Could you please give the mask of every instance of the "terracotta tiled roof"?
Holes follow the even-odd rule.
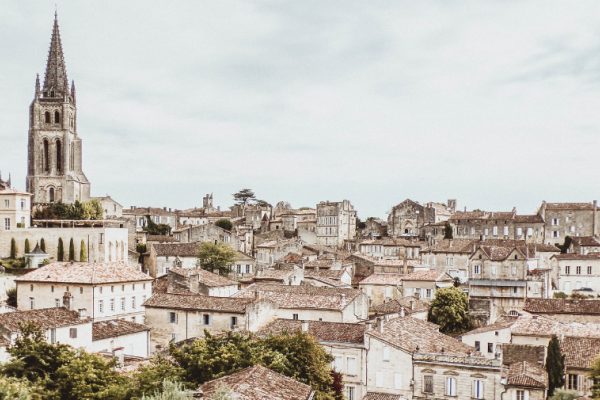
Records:
[[[253,280],[283,280],[287,279],[297,271],[292,269],[288,270],[262,269],[264,270],[257,270]]]
[[[495,331],[504,329],[509,328],[516,322],[517,317],[500,317],[495,323],[477,328],[468,332],[461,334],[464,335],[478,334],[491,331]]]
[[[465,253],[469,254],[473,253],[473,244],[477,244],[478,240],[464,239],[443,239],[436,244],[430,247],[423,249],[422,252],[443,253]]]
[[[270,334],[276,335],[285,332],[292,334],[302,329],[304,323],[308,324],[308,332],[312,335],[319,341],[345,343],[364,344],[364,333],[367,326],[360,324],[315,321],[307,321],[287,319],[277,319],[256,333],[257,336],[266,336]]]
[[[526,361],[511,364],[509,368],[507,381],[508,385],[515,386],[537,388],[548,388],[548,379],[547,372],[539,365],[530,363]]]
[[[572,242],[580,246],[600,246],[600,240],[598,237],[592,236],[582,236],[578,237],[572,237]]]
[[[146,239],[148,243],[149,242],[157,242],[161,243],[172,242],[178,242],[180,241],[174,238],[175,237],[164,235],[147,235]]]
[[[408,275],[404,275],[389,273],[373,273],[365,278],[359,282],[359,285],[398,285],[402,282],[403,278]]]
[[[403,276],[403,280],[410,281],[437,281],[441,279],[452,280],[452,278],[443,271],[433,270],[425,270],[423,271],[415,271]]]
[[[122,319],[116,319],[114,320],[94,322],[92,326],[92,340],[95,341],[118,336],[140,332],[145,331],[149,331],[151,327]]]
[[[257,365],[212,381],[204,383],[201,387],[205,397],[209,397],[213,395],[218,387],[222,385],[226,385],[232,388],[232,393],[237,400],[307,400],[312,397],[313,391],[311,387],[286,376],[277,373],[259,365]]]
[[[304,280],[305,284],[311,281],[316,281],[332,287],[339,287],[341,288],[346,287],[346,288],[350,287],[350,285],[342,282],[338,279],[333,279],[322,276],[306,276],[305,274]],[[307,271],[311,271],[309,270],[304,270]]]
[[[529,335],[547,337],[554,335],[560,335],[582,337],[589,337],[600,338],[600,324],[566,324],[541,316],[533,316],[527,313],[523,313],[517,320],[511,329],[512,335]]]
[[[504,365],[511,365],[517,362],[527,361],[532,364],[536,364],[543,365],[545,361],[545,346],[541,345],[538,346],[522,344],[504,343],[502,346],[502,360]]]
[[[455,339],[439,332],[437,325],[408,316],[392,319],[384,322],[383,332],[379,332],[379,328],[374,328],[365,332],[369,335],[377,338],[409,353],[416,351],[418,346],[419,352],[428,353],[444,353],[450,355],[469,355],[469,353],[477,354],[474,348]]]
[[[563,254],[556,254],[554,257],[558,259],[569,260],[591,260],[600,259],[600,252],[594,252],[584,255],[571,253]]]
[[[157,256],[171,256],[192,257],[196,257],[198,252],[198,243],[162,243],[160,244],[152,244]]]
[[[524,310],[531,313],[574,314],[600,314],[600,300],[598,299],[585,300],[565,299],[530,299],[526,299]]]
[[[543,218],[539,215],[535,214],[536,215],[519,215],[515,216],[515,222],[520,223],[544,223],[544,222]]]
[[[593,210],[593,204],[591,203],[546,203],[546,209],[549,210]]]
[[[427,311],[430,306],[430,302],[422,299],[418,299],[413,296],[405,296],[404,298],[389,301],[372,307],[370,308],[370,312],[374,312],[380,314],[388,314],[399,313],[403,307],[405,312],[408,315],[419,312]]]
[[[314,268],[318,267],[324,269],[330,269],[333,264],[335,260],[329,259],[318,259],[306,263],[304,264],[305,268]]]
[[[405,397],[402,396],[397,394],[393,394],[376,392],[367,392],[365,396],[364,395],[363,400],[405,400]]]
[[[220,275],[211,272],[200,268],[175,268],[168,271],[172,273],[183,276],[198,276],[198,282],[210,287],[217,287],[237,285],[237,283]]]
[[[286,262],[293,263],[300,262],[302,259],[302,254],[300,254],[291,252],[286,255],[280,258],[277,262]]]
[[[224,297],[219,297],[199,295],[181,294],[155,293],[142,305],[151,308],[158,308],[190,310],[205,310],[238,313],[244,313],[248,305],[254,301],[254,298]]]
[[[302,285],[294,286],[271,284],[260,284],[256,283],[245,288],[234,296],[238,298],[254,298],[257,289],[268,299],[278,304],[280,308],[306,308],[315,309],[342,310],[352,302],[361,292],[353,289],[307,286]]]
[[[345,269],[338,270],[324,269],[315,270],[317,269],[312,269],[310,270],[305,270],[304,272],[304,276],[307,277],[323,277],[331,279],[340,279],[346,271]]]
[[[513,212],[482,212],[476,211],[468,212],[456,211],[450,218],[451,221],[464,220],[489,220],[493,219],[504,220],[513,219],[517,213]]]
[[[312,250],[305,247],[303,247],[302,250],[302,255],[305,256],[317,255],[319,253],[316,251]]]
[[[19,323],[27,321],[32,321],[40,328],[45,329],[82,324],[92,322],[90,317],[81,319],[77,311],[71,311],[61,307],[49,308],[4,313],[0,314],[0,326],[5,330],[9,332],[19,332]]]
[[[600,338],[572,337],[565,337],[561,342],[561,351],[565,356],[565,366],[568,367],[582,369],[590,369],[600,354]]]
[[[102,263],[62,262],[56,262],[48,264],[34,271],[28,273],[16,279],[17,282],[76,283],[85,284],[95,284],[144,281],[153,281],[152,277],[132,268],[124,261]]]
[[[164,275],[160,277],[155,279],[153,283],[152,289],[152,293],[166,293],[168,288],[168,275]]]

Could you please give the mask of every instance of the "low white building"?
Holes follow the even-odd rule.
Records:
[[[197,268],[198,258],[197,259],[199,243],[157,243],[149,245],[148,254],[144,261],[145,267],[153,277],[159,277],[168,274],[169,270],[175,268]]]
[[[196,293],[208,296],[227,297],[234,295],[238,290],[238,283],[222,276],[205,270],[200,268],[187,269],[181,268],[177,268],[169,271],[167,278],[168,285],[167,290],[168,293],[188,292]]]
[[[132,268],[124,261],[109,263],[58,262],[49,264],[15,279],[17,286],[18,310],[24,310],[64,306],[71,310],[87,310],[88,315],[95,321],[123,318],[133,322],[144,322],[144,309],[142,305],[152,294],[152,277],[142,273]]]
[[[0,186],[0,231],[6,232],[21,229],[29,228],[30,224],[31,210],[31,198],[32,194],[9,188],[3,189],[3,186]]]
[[[137,323],[121,319],[113,319],[115,320],[98,321],[93,323],[92,328],[92,352],[113,352],[117,349],[122,348],[125,355],[141,357],[149,357],[150,328],[146,325]]]
[[[558,254],[551,257],[552,271],[557,271],[556,286],[556,292],[562,292],[568,295],[575,293],[595,296],[600,295],[600,253],[596,253],[580,254],[572,253],[570,254]]]

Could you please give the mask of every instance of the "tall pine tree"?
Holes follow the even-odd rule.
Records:
[[[69,250],[69,257],[68,261],[74,261],[75,255],[75,251],[73,238],[70,239]]]
[[[57,257],[57,261],[61,262],[64,261],[64,246],[62,238],[59,238],[58,243]]]
[[[558,337],[555,334],[550,341],[548,346],[548,350],[545,368],[548,374],[548,397],[551,397],[554,393],[555,389],[563,387],[565,382],[564,376],[565,368],[564,360],[566,356],[561,353],[560,344]]]
[[[14,260],[16,259],[17,255],[17,251],[16,242],[14,238],[12,238],[11,241],[10,258]]]
[[[46,252],[46,247],[44,238],[41,238],[40,243],[40,249],[44,252]]]
[[[27,239],[25,240],[24,253],[27,254],[31,252],[29,239]]]
[[[81,244],[80,255],[80,261],[82,262],[86,262],[87,260],[87,254],[86,249],[85,242],[82,238]]]

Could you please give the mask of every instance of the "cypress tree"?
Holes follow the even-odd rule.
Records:
[[[46,252],[46,247],[44,238],[41,238],[40,243],[40,249],[45,252]]]
[[[31,252],[30,246],[30,243],[28,239],[25,240],[24,253],[27,254]]]
[[[58,244],[57,257],[57,261],[64,261],[64,247],[62,238],[59,238]]]
[[[87,256],[85,242],[82,238],[81,244],[80,255],[80,261],[82,262],[86,262],[87,260]]]
[[[69,250],[69,257],[68,261],[74,261],[75,253],[74,243],[73,238],[70,239]]]
[[[561,353],[560,342],[557,336],[553,335],[552,339],[549,342],[545,368],[548,374],[548,392],[547,396],[550,397],[554,394],[555,389],[563,387],[565,382],[564,376],[565,368],[564,360],[566,356]]]
[[[10,258],[14,260],[17,256],[17,251],[16,242],[14,238],[12,238],[11,241],[11,247],[10,254]]]
[[[444,230],[444,239],[453,239],[453,230],[451,225],[449,224],[451,223],[446,222]]]

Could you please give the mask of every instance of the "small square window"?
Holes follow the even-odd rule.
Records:
[[[70,338],[77,338],[77,328],[70,328]]]

